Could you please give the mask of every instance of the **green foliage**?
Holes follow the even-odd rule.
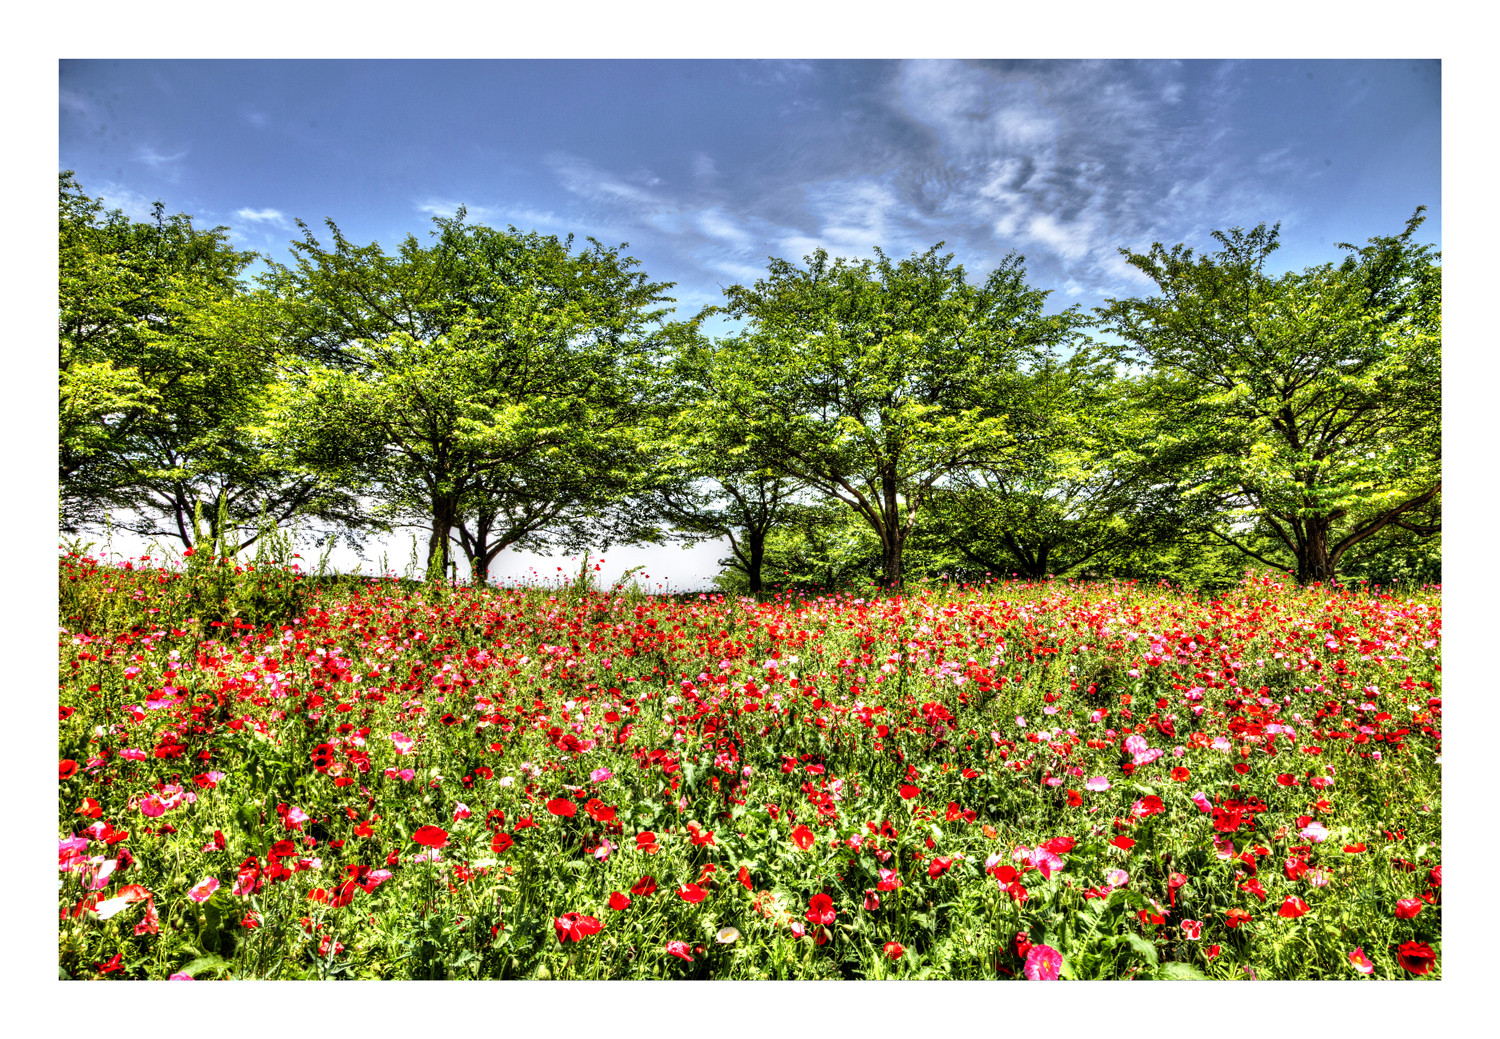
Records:
[[[254,431],[274,376],[277,333],[275,300],[247,291],[237,278],[255,255],[230,248],[226,227],[201,230],[184,214],[167,215],[158,201],[153,222],[136,222],[88,197],[69,173],[59,176],[59,468],[62,527],[69,532],[100,521],[113,509],[122,528],[149,537],[172,537],[188,549],[196,543],[188,525],[196,510],[224,498],[242,515],[269,514],[276,523],[306,516],[344,525],[359,523],[355,500],[313,479],[291,477]],[[253,525],[235,535],[214,527],[210,535],[243,547],[254,541]]]
[[[1304,581],[1332,581],[1346,552],[1391,527],[1425,537],[1440,530],[1441,448],[1441,268],[1433,248],[1412,241],[1422,220],[1420,207],[1403,232],[1350,250],[1344,261],[1272,278],[1263,268],[1277,245],[1277,228],[1215,232],[1221,251],[1196,258],[1187,247],[1154,245],[1148,254],[1123,254],[1157,284],[1162,295],[1114,302],[1102,312],[1114,332],[1135,348],[1151,369],[1136,381],[1137,406],[1154,418],[1155,430],[1142,463],[1159,481],[1174,484],[1194,507],[1190,524]],[[1255,547],[1255,541],[1274,543],[1270,552]]]
[[[374,496],[387,519],[426,518],[433,575],[444,574],[455,534],[481,581],[493,557],[506,547],[580,546],[593,537],[648,534],[607,508],[632,488],[636,470],[636,424],[647,402],[648,349],[666,287],[632,270],[635,261],[590,239],[590,249],[574,254],[569,240],[463,224],[463,213],[452,219],[438,218],[430,247],[408,236],[394,257],[377,246],[353,247],[330,221],[334,246],[325,249],[304,225],[295,268],[277,267],[272,282],[288,301],[292,332],[305,358],[278,388],[270,433],[307,470]]]
[[[702,350],[696,362],[709,391],[692,406],[774,474],[797,480],[821,497],[853,511],[881,542],[883,583],[900,583],[902,549],[938,485],[957,471],[980,464],[995,464],[1048,433],[1063,379],[1051,351],[1074,342],[1081,318],[1075,311],[1043,316],[1045,292],[1026,287],[1021,257],[1012,256],[979,288],[938,247],[895,263],[879,252],[877,261],[833,260],[822,250],[807,258],[807,269],[773,259],[766,279],[727,289],[723,313],[748,320],[745,332]]]

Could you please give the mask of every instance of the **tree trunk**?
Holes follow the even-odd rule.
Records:
[[[902,583],[902,556],[903,542],[898,533],[891,531],[887,538],[883,540],[883,577],[882,584],[884,588],[893,589],[901,587]]]
[[[428,579],[439,583],[446,579],[450,561],[450,549],[451,534],[457,519],[456,501],[451,497],[445,496],[434,497],[433,506],[432,529],[429,541]]]
[[[746,569],[749,583],[749,592],[753,595],[759,595],[763,590],[762,568],[765,550],[765,531],[757,531],[752,527],[748,532],[749,546],[749,558]]]
[[[1330,553],[1328,539],[1329,521],[1325,519],[1310,519],[1305,522],[1305,539],[1298,561],[1298,583],[1303,586],[1317,581],[1330,586],[1336,579],[1336,558]]]

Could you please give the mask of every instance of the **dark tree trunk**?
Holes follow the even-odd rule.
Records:
[[[433,502],[432,530],[429,541],[428,578],[437,582],[445,581],[450,563],[450,544],[452,531],[457,520],[456,500],[450,496],[436,496]]]

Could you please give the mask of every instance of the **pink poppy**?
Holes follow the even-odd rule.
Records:
[[[1362,947],[1358,947],[1348,954],[1348,958],[1353,968],[1362,974],[1368,975],[1374,970],[1374,964],[1364,953]]]
[[[1047,945],[1033,945],[1026,957],[1023,972],[1027,980],[1059,980],[1062,958],[1059,951]]]
[[[221,884],[215,877],[207,877],[188,890],[188,897],[192,900],[199,903],[206,901]]]

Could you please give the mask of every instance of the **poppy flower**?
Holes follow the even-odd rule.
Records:
[[[753,890],[753,884],[752,879],[747,867],[742,865],[739,870],[737,877],[738,881],[748,890]]]
[[[1190,770],[1184,767],[1178,766],[1171,769],[1170,776],[1173,781],[1180,782],[1185,782],[1190,778],[1191,774]]]
[[[1137,843],[1134,839],[1121,835],[1109,842],[1111,845],[1124,851],[1128,851]]]
[[[809,904],[809,911],[806,915],[806,919],[812,923],[822,925],[833,924],[837,912],[833,907],[831,897],[824,892],[811,897]]]
[[[921,792],[918,787],[907,784],[900,785],[898,793],[902,799],[913,799],[919,796]]]
[[[1062,958],[1058,950],[1046,945],[1034,945],[1027,954],[1023,970],[1025,977],[1029,980],[1059,980]]]
[[[506,833],[496,833],[492,839],[491,845],[492,851],[498,854],[507,851],[514,843],[512,836]]]
[[[646,831],[636,835],[637,850],[647,854],[654,854],[659,850],[659,846],[656,841],[656,834],[651,831]]]
[[[893,941],[886,943],[883,947],[883,951],[892,961],[899,960],[904,953],[904,948],[902,944],[898,942]]]
[[[433,848],[441,848],[447,845],[448,832],[436,826],[425,825],[412,834],[412,840],[416,843]]]
[[[1402,967],[1413,974],[1425,975],[1435,963],[1436,955],[1428,944],[1413,941],[1409,941],[1401,944],[1397,949],[1397,959]]]
[[[665,950],[668,954],[679,958],[689,963],[694,962],[694,958],[690,953],[690,948],[687,943],[679,940],[672,940],[665,943]]]
[[[1180,925],[1186,938],[1195,941],[1200,939],[1201,935],[1202,925],[1202,921],[1190,920],[1184,919]]]
[[[61,759],[59,763],[58,774],[60,780],[65,780],[71,778],[78,770],[78,763],[72,759]]]
[[[790,834],[791,839],[801,850],[806,850],[812,846],[815,841],[815,836],[811,830],[804,824],[799,824]]]
[[[723,944],[730,944],[736,941],[742,936],[740,931],[736,928],[732,926],[726,926],[717,932],[715,938],[716,942]]]
[[[685,901],[694,904],[700,903],[706,898],[707,892],[702,888],[696,884],[691,883],[679,887],[678,892],[679,896]]]
[[[1401,899],[1396,902],[1394,912],[1395,918],[1404,920],[1414,918],[1424,908],[1424,903],[1419,899]]]
[[[621,911],[625,910],[631,903],[631,899],[627,896],[620,892],[616,891],[611,894],[608,905],[612,910]]]
[[[928,868],[929,877],[935,879],[941,876],[950,870],[954,862],[953,857],[943,856],[936,856],[931,861]]]
[[[577,942],[587,936],[600,932],[602,925],[598,919],[570,912],[554,919],[554,925],[560,945],[569,940]]]
[[[616,813],[616,808],[612,806],[607,806],[596,798],[590,798],[585,807],[585,812],[597,823],[608,823],[614,820]]]
[[[1018,931],[1015,936],[1014,941],[1015,952],[1018,957],[1024,959],[1029,953],[1032,947],[1032,943],[1028,932],[1022,931]]]
[[[577,806],[571,799],[563,798],[555,798],[546,802],[546,810],[553,815],[570,818],[576,814]]]
[[[1368,975],[1374,970],[1374,964],[1364,953],[1362,947],[1358,947],[1348,954],[1348,958],[1353,968],[1362,974]]]
[[[1308,913],[1308,906],[1303,900],[1295,896],[1288,896],[1278,910],[1278,915],[1285,918],[1297,918]]]
[[[221,884],[215,877],[208,877],[199,882],[189,889],[188,896],[192,901],[201,903],[207,900]]]
[[[1249,922],[1253,918],[1252,914],[1245,910],[1236,907],[1228,910],[1226,914],[1226,923],[1232,929],[1238,928],[1241,924]]]
[[[1366,849],[1366,847],[1363,843],[1357,844],[1347,845],[1342,848],[1343,852],[1351,854],[1363,853]]]
[[[657,883],[652,876],[648,875],[642,877],[631,889],[632,894],[638,896],[647,896],[653,893],[657,890]]]

